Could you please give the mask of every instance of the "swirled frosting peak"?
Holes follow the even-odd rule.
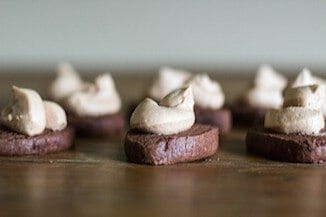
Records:
[[[53,82],[50,87],[49,93],[52,98],[56,101],[59,101],[70,95],[76,91],[80,90],[85,87],[85,84],[80,77],[78,73],[70,64],[66,63],[63,63],[58,65],[58,73],[56,78]]]
[[[311,85],[317,84],[320,85],[326,85],[326,80],[323,79],[319,77],[313,76],[310,70],[306,68],[304,68],[298,75],[293,82],[292,81],[291,87],[297,87]],[[326,99],[325,99],[322,106],[322,111],[324,115],[325,117],[326,115]],[[325,90],[326,92],[326,89]],[[326,96],[326,93],[325,94]]]
[[[291,85],[291,87],[297,87],[311,85],[316,84],[316,80],[315,79],[312,75],[310,70],[308,68],[304,68],[298,75],[295,79]]]
[[[66,103],[69,110],[78,115],[83,116],[97,116],[115,113],[119,111],[121,107],[121,102],[120,97],[115,87],[114,81],[109,73],[97,77],[94,83],[89,85],[88,87],[83,89],[79,91],[74,92],[69,98],[68,96]]]
[[[1,123],[12,130],[29,136],[40,135],[45,129],[56,130],[61,130],[66,127],[67,123],[66,116],[64,111],[58,104],[51,102],[47,101],[43,101],[40,96],[36,91],[29,89],[12,86],[12,97],[10,103],[2,110],[1,115]]]
[[[245,101],[250,105],[254,107],[263,108],[278,108],[282,106],[283,100],[282,92],[285,87],[287,83],[287,79],[273,70],[273,68],[268,65],[264,65],[259,68],[258,72],[254,81],[254,86],[246,93],[245,97]]]
[[[195,121],[194,108],[194,102],[191,87],[186,88],[178,89],[168,95],[161,100],[159,104],[153,100],[149,98],[147,98],[139,104],[133,113],[131,117],[130,122],[131,128],[140,130],[145,132],[165,135],[174,134],[187,130],[191,128]]]
[[[210,79],[210,77],[206,74],[200,74],[192,77],[186,84],[192,87],[192,89],[194,97],[195,104],[201,108],[218,109],[222,107],[224,103],[225,97],[221,87],[219,83]]]
[[[159,100],[171,92],[177,89],[182,87],[185,81],[189,79],[191,75],[189,72],[184,71],[166,67],[164,67],[160,69],[160,70],[157,77],[154,80],[150,88],[148,93],[150,97],[156,100]]]
[[[254,86],[273,90],[277,89],[277,90],[281,89],[281,90],[285,88],[287,84],[287,79],[282,75],[277,72],[269,65],[265,64],[266,65],[261,65],[258,70],[257,74],[254,81]]]
[[[324,128],[325,123],[323,113],[321,112],[321,108],[324,102],[325,98],[325,85],[312,85],[310,86],[302,86],[294,88],[290,88],[286,90],[283,108],[278,110],[274,109],[270,110],[266,113],[264,125],[268,128],[278,132],[286,133],[317,134]]]

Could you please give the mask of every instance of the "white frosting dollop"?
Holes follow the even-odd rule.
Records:
[[[291,87],[295,87],[306,86],[315,84],[324,85],[326,84],[326,80],[323,79],[319,77],[315,76],[313,76],[311,72],[308,68],[304,68],[298,75],[293,82],[292,81]]]
[[[191,128],[195,121],[194,106],[194,102],[191,87],[186,88],[178,89],[163,98],[159,104],[151,99],[147,98],[137,106],[131,117],[130,122],[131,128],[140,130],[146,132],[165,135],[174,134],[187,130]]]
[[[324,119],[323,115],[320,111],[312,109],[301,107],[288,107],[281,110],[271,110],[266,113],[265,120],[265,127],[273,130],[278,132],[287,133],[285,134],[294,133],[300,133],[309,135],[312,134],[319,134],[320,130],[324,128]]]
[[[299,87],[304,86],[317,84],[326,86],[326,80],[323,79],[312,75],[311,71],[307,68],[304,68],[298,75],[293,82],[292,81],[291,87]],[[326,99],[325,99],[321,108],[321,109],[323,113],[325,117],[326,115]],[[325,92],[325,95],[326,97],[326,93]],[[326,89],[324,90],[326,91]]]
[[[121,100],[119,95],[115,87],[114,81],[109,73],[96,77],[94,84],[88,84],[90,85],[82,90],[77,91],[67,98],[66,103],[67,107],[73,112],[78,115],[83,116],[98,116],[117,113],[121,107]]]
[[[298,74],[298,75],[293,82],[292,81],[291,87],[295,87],[306,86],[310,85],[317,84],[317,83],[315,79],[312,75],[309,69],[305,68]]]
[[[282,90],[286,87],[287,83],[287,79],[282,75],[277,72],[269,65],[261,65],[258,70],[257,74],[254,81],[254,86],[268,89],[273,90]]]
[[[148,93],[151,98],[158,100],[162,99],[164,97],[171,92],[177,89],[182,87],[185,81],[187,81],[191,76],[190,72],[170,68],[166,67],[164,67],[160,69],[160,70],[157,77],[154,80],[150,88]]]
[[[86,83],[82,81],[78,73],[70,64],[66,63],[61,63],[63,64],[59,64],[58,69],[57,77],[56,78],[53,82],[50,87],[49,93],[52,98],[56,101],[60,101],[66,97],[69,96],[76,91],[78,91],[82,89],[86,86]]]
[[[284,97],[284,102],[283,107],[296,106],[298,106],[313,109],[318,110],[323,106],[325,93],[325,86],[323,85],[318,85],[314,85],[297,87],[295,88],[290,88],[285,92]]]
[[[254,107],[261,108],[278,108],[282,106],[283,100],[282,92],[280,91],[272,90],[274,91],[256,88],[253,88],[247,92],[246,98],[246,102],[250,105]]]
[[[57,130],[61,130],[65,128],[67,124],[66,116],[64,111],[58,104],[48,101],[42,101],[41,97],[36,91],[29,89],[24,88],[20,88],[13,86],[12,89],[12,97],[10,103],[2,110],[1,115],[1,123],[12,130],[29,136],[39,135],[46,129]]]
[[[191,86],[193,92],[195,104],[202,108],[217,109],[221,108],[224,105],[225,97],[221,87],[219,83],[210,79],[208,75],[204,74],[199,74],[201,75],[196,75],[191,78],[186,84],[187,86]]]
[[[67,121],[66,114],[62,107],[58,104],[54,102],[48,101],[43,101],[44,108],[45,112],[46,120],[46,125],[45,127],[54,131],[64,129],[67,125]]]
[[[286,89],[285,98],[283,108],[278,110],[274,109],[270,110],[266,113],[265,118],[264,126],[275,131],[285,133],[287,134],[292,133],[313,134],[317,134],[323,129],[325,124],[324,117],[320,109],[324,101],[325,95],[325,87],[322,85],[313,85]]]
[[[20,133],[25,134],[31,136],[37,135],[43,132],[45,128],[46,123],[45,110],[44,112],[43,102],[39,94],[35,91],[30,89],[20,88],[13,86],[12,89],[12,97],[9,105],[5,107],[2,111],[1,116],[1,122],[6,126],[11,129]]]
[[[268,65],[262,65],[259,69],[254,82],[254,86],[249,90],[245,96],[245,101],[250,105],[254,107],[263,108],[278,108],[282,106],[283,100],[282,92],[285,87],[287,83],[287,79],[283,76],[274,71],[273,68]]]

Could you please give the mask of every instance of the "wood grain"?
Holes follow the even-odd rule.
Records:
[[[246,153],[244,145],[245,130],[235,129],[231,134],[221,139],[220,151],[210,159],[204,161],[170,166],[160,166],[156,167],[132,164],[127,162],[123,150],[123,138],[114,140],[92,139],[76,139],[75,148],[66,152],[41,156],[13,157],[0,157],[0,216],[324,216],[326,212],[326,188],[322,187],[326,177],[325,165],[311,165],[284,163],[272,161],[252,156]],[[37,89],[46,97],[46,89],[51,79],[48,75],[11,75],[1,75],[0,84],[2,104],[9,94],[9,83]],[[125,75],[115,75],[118,87],[125,103],[141,96],[151,78],[147,75]],[[228,98],[232,99],[242,92],[249,80],[245,77],[224,75],[218,77],[222,83]]]

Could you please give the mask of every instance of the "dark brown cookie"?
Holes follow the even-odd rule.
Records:
[[[133,130],[129,130],[127,133],[124,146],[126,155],[129,161],[135,163],[155,165],[162,165],[193,161],[206,158],[216,153],[218,146],[218,129],[207,125],[195,124],[191,129],[177,134],[169,135],[160,135],[140,132]]]
[[[265,115],[268,109],[264,108],[261,108],[253,107],[243,102],[238,102],[234,103],[230,108],[232,112],[233,122],[234,126],[243,127],[247,127],[259,125],[263,125]]]
[[[66,127],[64,130],[58,131],[45,130],[42,134],[34,136],[29,136],[22,134],[14,132],[10,130],[4,128],[0,128],[0,155],[7,155],[11,156],[15,155],[19,156],[20,155],[29,155],[34,154],[38,155],[56,152],[68,149],[73,145],[74,135],[74,129],[71,127]]]
[[[117,137],[119,136],[123,133],[124,129],[125,121],[123,115],[120,113],[98,116],[95,117],[91,116],[78,116],[70,113],[69,115],[68,113],[68,123],[75,127],[76,130],[78,135],[83,136],[88,136],[111,137]]]
[[[230,110],[226,109],[221,109],[215,110],[209,109],[205,109],[195,106],[196,123],[211,125],[219,128],[219,133],[222,135],[229,133],[232,127],[232,116]]]
[[[326,134],[316,135],[289,134],[285,134],[273,132],[265,129],[262,127],[254,128],[249,130],[246,137],[246,141],[247,151],[251,153],[275,160],[283,161],[287,162],[308,163],[320,163],[326,160]]]

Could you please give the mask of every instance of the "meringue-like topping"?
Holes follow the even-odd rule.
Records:
[[[49,90],[51,96],[54,100],[59,101],[70,95],[76,91],[78,91],[85,87],[85,83],[82,80],[78,74],[70,64],[66,63],[63,63],[58,66],[58,72],[57,77],[51,85]]]
[[[285,98],[283,108],[278,110],[273,109],[268,111],[265,116],[264,126],[275,131],[285,133],[318,134],[322,128],[323,129],[325,124],[323,115],[320,109],[324,101],[325,95],[325,86],[314,85],[310,86],[305,86],[287,89],[285,94]]]
[[[160,100],[168,94],[173,91],[177,89],[182,87],[185,81],[189,79],[192,75],[190,73],[185,71],[165,67],[160,69],[158,76],[154,81],[150,88],[149,89],[149,93],[148,93],[151,98],[158,100]]]
[[[291,87],[295,87],[306,86],[310,85],[317,84],[316,80],[312,75],[309,69],[305,68],[298,74],[298,75],[293,82],[292,81]]]
[[[282,75],[277,72],[269,65],[261,65],[258,70],[257,74],[254,81],[254,86],[266,89],[275,90],[282,90],[286,87],[287,83],[287,79]]]
[[[255,87],[253,88],[247,92],[246,98],[246,102],[250,105],[254,107],[261,108],[278,108],[282,106],[283,100],[282,91],[280,90],[270,90],[262,89]]]
[[[284,101],[283,107],[287,107],[296,106],[308,108],[318,110],[322,108],[324,102],[325,94],[325,86],[323,85],[313,85],[309,86],[305,86],[293,88],[290,88],[285,92]]]
[[[171,93],[162,99],[159,104],[151,99],[147,98],[137,106],[131,117],[130,122],[131,128],[140,130],[146,132],[165,135],[174,134],[187,130],[191,128],[195,121],[194,108],[194,102],[191,87],[179,89]]]
[[[194,97],[195,105],[197,105],[202,108],[217,109],[221,108],[223,106],[225,98],[224,94],[220,85],[218,82],[211,80],[207,74],[203,74],[199,75],[195,75],[185,84],[192,87],[192,89]]]
[[[324,118],[322,113],[318,110],[311,109],[302,107],[288,107],[281,110],[277,110],[273,109],[267,112],[265,118],[265,127],[273,130],[277,132],[280,132],[288,134],[291,133],[300,133],[309,135],[312,134],[319,134],[320,130],[324,128]]]
[[[67,107],[73,112],[78,115],[83,116],[97,116],[116,113],[120,110],[121,106],[121,100],[119,95],[115,87],[114,81],[109,73],[96,77],[94,84],[90,84],[87,88],[76,92],[67,98]]]
[[[43,101],[44,108],[45,112],[46,120],[46,124],[45,128],[50,129],[54,131],[56,130],[60,130],[64,129],[67,125],[67,121],[66,114],[62,107],[56,103],[55,102],[47,101]]]
[[[275,71],[268,65],[264,65],[259,68],[258,72],[254,81],[254,86],[249,90],[245,96],[245,99],[248,104],[254,107],[265,108],[278,108],[282,106],[283,100],[282,92],[285,87],[287,83],[286,78],[279,74]]]
[[[292,82],[291,87],[297,87],[311,85],[315,84],[322,85],[326,86],[326,80],[323,79],[312,75],[311,71],[309,69],[305,68],[298,74],[298,75],[294,81]],[[326,98],[322,106],[322,111],[325,117],[326,115]],[[325,90],[326,92],[326,87]]]
[[[8,106],[4,108],[1,114],[1,122],[6,126],[11,129],[20,133],[32,136],[42,133],[44,131],[46,124],[46,120],[43,102],[40,96],[36,91],[24,88],[20,88],[13,86],[12,91],[12,98]]]
[[[12,91],[12,98],[8,106],[3,109],[1,113],[1,123],[14,131],[31,136],[38,135],[42,133],[45,129],[58,130],[62,130],[67,126],[67,122],[66,115],[63,109],[57,104],[53,102],[47,101],[42,101],[40,95],[35,91],[30,89],[20,88],[13,86]]]

